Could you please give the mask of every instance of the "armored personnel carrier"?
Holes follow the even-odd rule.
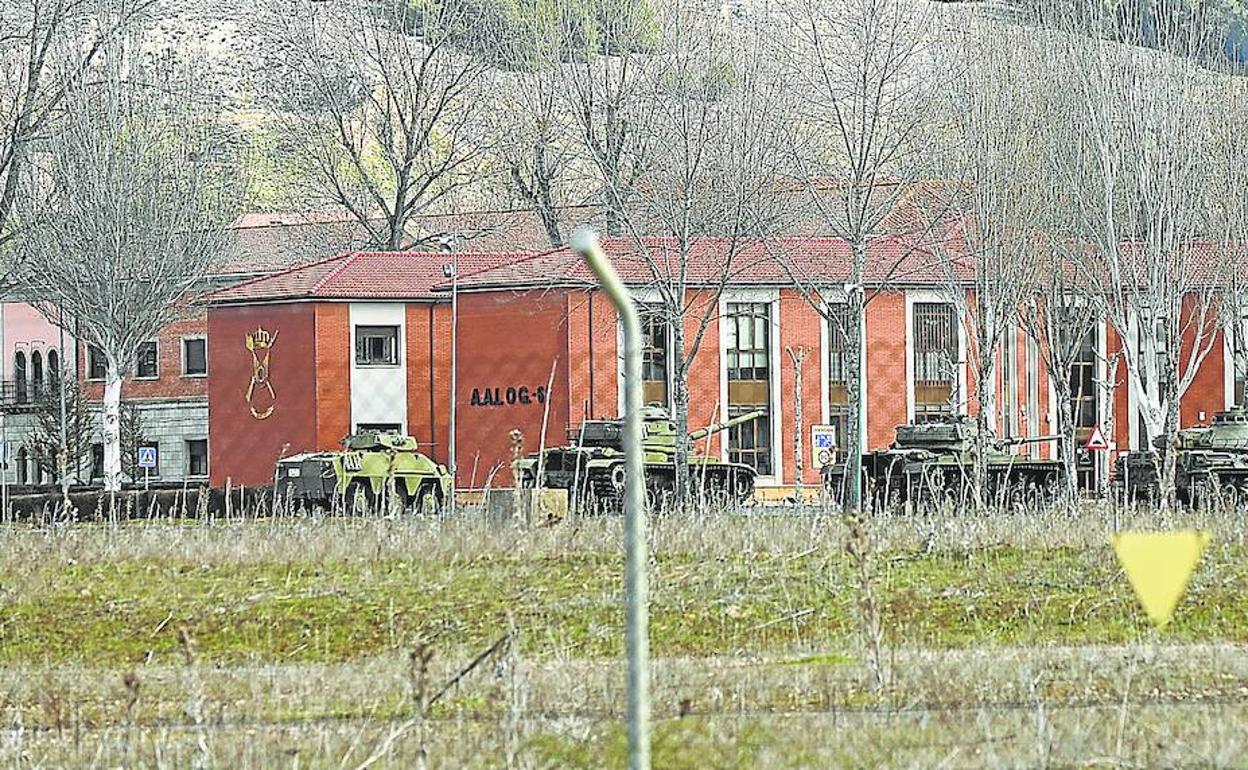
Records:
[[[542,488],[569,489],[570,502],[580,507],[615,507],[622,500],[625,476],[623,437],[623,420],[590,420],[569,431],[569,444],[530,454],[513,462],[513,469],[518,485],[529,488],[537,487],[540,472]],[[642,437],[648,506],[655,511],[675,490],[675,457],[677,433],[666,409],[652,405],[644,408],[642,415]],[[756,473],[750,466],[691,453],[689,460],[690,488],[695,496],[701,495],[714,500],[741,502],[752,496]],[[688,433],[691,442],[757,419],[765,413],[757,410],[720,423]]]
[[[863,470],[868,489],[872,489],[876,506],[947,499],[966,500],[973,493],[977,430],[974,417],[956,416],[942,421],[904,425],[897,428],[895,442],[888,448],[864,454]],[[1059,435],[991,440],[987,446],[988,486],[984,496],[992,504],[1051,500],[1056,495],[1063,470],[1060,461],[1007,453],[1007,446],[1060,439]],[[825,468],[825,484],[829,484],[836,468]]]
[[[302,453],[279,461],[276,471],[276,485],[279,492],[292,498],[320,505],[330,505],[336,500],[342,500],[350,508],[358,495],[372,507],[390,490],[405,507],[426,513],[436,512],[450,493],[451,478],[447,469],[419,452],[416,438],[392,432],[363,431],[343,438],[341,451]]]
[[[1177,433],[1175,445],[1175,494],[1180,501],[1192,505],[1201,505],[1220,500],[1225,503],[1240,506],[1248,505],[1248,410],[1241,407],[1216,413],[1209,426],[1184,429]],[[1128,501],[1155,500],[1159,494],[1157,467],[1159,451],[1131,451],[1118,456],[1116,462],[1115,484]]]

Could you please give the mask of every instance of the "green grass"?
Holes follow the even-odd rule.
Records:
[[[0,682],[7,728],[0,726],[0,764],[62,766],[352,767],[388,746],[373,767],[412,767],[425,754],[431,768],[611,768],[625,765],[620,521],[606,519],[535,528],[476,521],[292,520],[0,529]],[[888,685],[876,688],[856,615],[860,590],[843,548],[844,526],[836,518],[765,516],[654,520],[651,605],[655,767],[669,768],[1113,765],[1236,764],[1248,751],[1238,726],[1248,712],[1248,603],[1248,553],[1239,516],[1183,523],[1211,527],[1216,535],[1172,624],[1160,633],[1147,625],[1107,543],[1120,514],[1093,511],[1074,517],[915,517],[873,521],[872,586],[881,606]],[[419,721],[409,653],[419,638],[432,641],[431,685],[437,689],[515,623],[519,641],[466,676]],[[198,665],[188,666],[176,635],[183,627],[193,636]],[[1158,516],[1144,525],[1173,528],[1175,520]],[[920,551],[934,532],[935,553]]]
[[[470,559],[428,558],[202,565],[173,558],[45,566],[31,577],[0,573],[0,587],[22,582],[0,605],[0,664],[81,663],[124,665],[153,660],[170,662],[180,655],[176,631],[186,627],[207,661],[338,662],[409,647],[416,638],[433,636],[442,648],[480,648],[501,635],[512,621],[524,631],[524,653],[532,656],[613,657],[622,653],[621,559],[603,553],[571,553],[528,558],[492,554]],[[887,643],[893,647],[1129,643],[1151,633],[1107,547],[1030,549],[999,547],[958,554],[920,555],[913,552],[884,552],[874,566]],[[855,591],[847,562],[838,552],[787,555],[738,554],[709,561],[694,554],[661,554],[652,570],[651,637],[655,656],[702,656],[852,648],[855,626],[850,614]],[[1162,635],[1169,640],[1248,641],[1248,561],[1239,547],[1212,548],[1176,618]]]

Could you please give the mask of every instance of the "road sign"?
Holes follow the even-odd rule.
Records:
[[[1100,425],[1096,425],[1093,429],[1086,442],[1084,448],[1087,450],[1109,450],[1109,444],[1105,437]]]
[[[137,449],[137,454],[138,468],[146,470],[153,470],[157,468],[158,456],[158,451],[156,446],[142,446]]]
[[[1158,627],[1163,626],[1170,620],[1204,548],[1211,538],[1207,531],[1184,530],[1173,532],[1125,532],[1113,536],[1112,541],[1117,556],[1147,615]]]
[[[837,452],[836,425],[813,425],[811,429],[812,467],[817,470],[832,462]]]

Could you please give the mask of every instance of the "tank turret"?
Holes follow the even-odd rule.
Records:
[[[878,502],[898,503],[948,497],[964,499],[972,490],[979,432],[975,419],[964,414],[934,421],[902,425],[897,428],[895,441],[890,447],[865,454],[863,464],[865,479],[875,490]],[[1023,502],[1032,499],[1046,499],[1056,493],[1062,465],[1055,460],[1008,452],[1010,446],[1062,439],[1059,435],[1002,438],[990,437],[986,447],[988,498],[993,501]],[[825,465],[825,481],[837,479],[836,468],[828,469]]]
[[[599,502],[617,501],[622,492],[624,467],[623,420],[590,420],[568,430],[569,444],[528,455],[512,464],[518,482],[521,486],[537,487],[539,473],[542,487],[570,490],[576,500],[591,496]],[[648,498],[656,505],[675,488],[676,427],[667,410],[652,403],[644,408],[642,414],[642,438]],[[690,489],[712,492],[715,497],[743,500],[752,494],[755,474],[750,466],[728,462],[690,452]],[[691,431],[688,438],[695,440],[759,418],[765,414],[761,409],[722,422]]]
[[[1236,505],[1248,506],[1248,409],[1243,406],[1215,413],[1209,425],[1178,430],[1173,443],[1175,474],[1175,493],[1180,500],[1192,504],[1201,504],[1218,500]],[[1158,470],[1160,451],[1131,451],[1119,456],[1116,465],[1116,483],[1128,499],[1154,499],[1159,491]],[[1157,449],[1164,449],[1164,438],[1158,438]]]

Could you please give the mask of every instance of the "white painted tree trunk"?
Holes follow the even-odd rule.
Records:
[[[121,443],[120,426],[120,410],[122,383],[119,368],[114,360],[109,359],[107,368],[103,399],[104,487],[106,491],[115,492],[120,490],[122,481]]]

